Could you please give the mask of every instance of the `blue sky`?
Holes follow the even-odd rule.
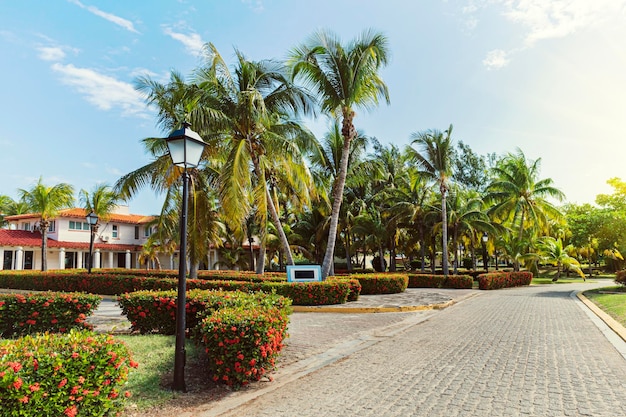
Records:
[[[284,58],[289,49],[302,42],[317,29],[330,29],[347,42],[369,27],[387,34],[392,54],[391,64],[381,73],[390,90],[391,105],[356,113],[355,126],[384,143],[407,145],[412,132],[454,126],[453,138],[464,141],[480,154],[513,152],[519,146],[530,159],[542,158],[542,177],[551,177],[572,203],[593,202],[597,194],[611,191],[605,181],[612,177],[626,178],[625,150],[626,114],[626,0],[384,0],[214,0],[194,1],[0,0],[0,96],[2,100],[0,140],[0,193],[16,198],[18,188],[30,188],[41,175],[47,185],[65,182],[89,190],[99,183],[113,184],[121,176],[149,162],[139,142],[144,137],[167,135],[156,128],[154,117],[132,85],[137,76],[144,74],[165,82],[172,68],[186,75],[202,62],[201,45],[211,41],[229,63],[235,47],[251,59]],[[160,210],[160,199],[147,189],[129,203],[132,213],[154,214]],[[326,122],[321,119],[309,125],[318,136],[325,134]]]

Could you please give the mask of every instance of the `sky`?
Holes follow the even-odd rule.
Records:
[[[91,190],[98,184],[114,184],[120,177],[150,162],[140,142],[143,138],[169,135],[158,129],[153,112],[133,85],[138,76],[148,75],[155,81],[167,82],[171,69],[187,76],[203,62],[202,45],[211,41],[229,64],[234,63],[235,48],[251,60],[284,59],[290,49],[306,41],[316,30],[334,31],[346,44],[370,27],[388,37],[392,60],[380,73],[389,88],[391,102],[370,110],[357,110],[356,128],[386,144],[409,145],[411,133],[432,129],[445,130],[453,124],[453,139],[469,145],[476,153],[501,155],[521,149],[530,160],[541,159],[541,178],[551,178],[570,203],[593,203],[597,194],[613,192],[606,182],[611,177],[626,179],[626,24],[626,0],[196,0],[156,0],[146,1],[100,0],[0,0],[0,193],[17,199],[19,189],[30,189],[40,177],[47,186],[67,182],[77,189]],[[146,188],[128,203],[132,214],[158,214],[162,198]],[[320,139],[328,128],[322,117],[307,124]]]

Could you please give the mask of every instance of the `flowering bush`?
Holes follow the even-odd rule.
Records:
[[[352,278],[348,276],[329,276],[326,281],[337,281],[344,282],[349,284],[349,291],[347,301],[357,301],[361,292],[362,287],[360,281],[357,279]]]
[[[463,289],[471,289],[473,285],[473,278],[469,275],[449,275],[446,277],[443,275],[419,274],[409,274],[409,281],[408,288],[440,288]]]
[[[73,328],[92,329],[91,325],[85,321],[100,304],[101,296],[79,293],[61,293],[47,292],[45,293],[19,294],[0,294],[0,336],[5,338],[40,332],[66,332]]]
[[[117,298],[123,313],[131,323],[131,329],[141,333],[176,334],[177,291],[140,291],[133,293],[125,294]],[[193,330],[202,318],[219,309],[230,307],[255,308],[277,308],[287,314],[290,310],[291,301],[275,294],[269,294],[261,292],[251,293],[224,291],[191,290],[186,294],[186,327]]]
[[[209,357],[208,367],[214,381],[221,382],[236,388],[258,380],[275,366],[275,359],[283,347],[283,341],[287,336],[288,316],[279,309],[271,308],[248,309],[244,308],[226,308],[217,311],[203,320],[199,327],[199,331]]]
[[[488,290],[519,286],[530,285],[533,275],[531,272],[525,271],[519,272],[498,272],[483,274],[478,276],[479,284],[479,288],[482,290]]]
[[[162,291],[173,290],[177,288],[178,278],[148,277],[133,274],[129,275],[123,275],[112,273],[102,273],[90,275],[81,272],[69,273],[65,272],[55,273],[43,273],[34,271],[25,273],[21,271],[17,273],[0,273],[0,287],[7,288],[36,290],[79,291],[105,295],[116,295],[144,290]],[[346,302],[350,284],[318,282],[289,283],[283,280],[273,281],[281,277],[276,277],[256,282],[249,279],[242,281],[231,279],[222,280],[192,279],[186,280],[188,290],[195,289],[253,292],[263,291],[268,293],[275,292],[280,295],[289,297],[298,305],[340,304]],[[225,273],[215,276],[229,276]]]
[[[47,333],[0,342],[0,405],[1,415],[5,417],[20,416],[105,416],[114,415],[123,408],[124,399],[130,396],[129,392],[122,393],[121,389],[126,382],[130,368],[138,366],[131,358],[126,345],[116,341],[110,336],[72,330],[67,334],[51,334]]]
[[[379,294],[390,294],[403,292],[406,290],[408,283],[408,277],[406,274],[386,273],[371,273],[369,274],[351,274],[349,277],[353,279],[357,279],[361,285],[361,289],[360,294],[366,295]]]

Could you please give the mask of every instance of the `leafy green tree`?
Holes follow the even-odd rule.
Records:
[[[453,126],[451,125],[446,131],[442,132],[438,130],[430,130],[422,132],[416,132],[411,135],[412,145],[418,148],[408,148],[410,155],[417,163],[423,174],[429,177],[438,184],[441,197],[442,243],[442,266],[444,275],[448,276],[448,234],[446,197],[449,189],[449,183],[452,172],[452,165],[453,147],[451,135]]]
[[[371,30],[365,32],[357,39],[345,45],[332,33],[320,31],[316,33],[305,43],[293,49],[290,53],[289,65],[291,66],[294,78],[304,80],[305,84],[315,91],[320,100],[322,111],[335,117],[341,117],[342,128],[341,132],[344,139],[339,168],[332,192],[332,206],[328,240],[321,274],[324,278],[328,275],[334,260],[334,253],[341,206],[348,168],[351,144],[357,133],[353,121],[356,114],[354,110],[358,107],[368,108],[378,104],[380,97],[389,102],[388,89],[379,74],[380,69],[387,64],[389,52],[388,42],[385,36]]]
[[[555,277],[551,280],[555,282],[560,278],[561,272],[563,268],[573,270],[585,280],[585,276],[580,267],[578,260],[568,254],[568,250],[572,248],[564,247],[561,238],[557,239],[547,236],[539,239],[537,246],[538,246],[541,258],[545,261],[555,264],[557,267],[557,271]]]
[[[234,70],[230,70],[214,46],[207,44],[207,63],[196,72],[196,80],[201,88],[216,99],[216,109],[225,117],[224,121],[216,126],[217,134],[227,145],[227,157],[220,176],[220,202],[230,227],[236,232],[243,230],[248,216],[252,210],[250,200],[254,202],[262,240],[265,236],[268,212],[276,229],[289,264],[294,264],[290,248],[275,202],[270,193],[271,172],[288,171],[289,186],[300,199],[307,199],[313,183],[304,160],[305,149],[316,146],[314,138],[305,128],[296,122],[294,115],[300,113],[309,113],[313,110],[311,98],[304,89],[298,87],[289,81],[286,69],[279,63],[268,60],[257,62],[248,60],[241,52],[235,51],[237,60]]]
[[[496,221],[510,226],[517,229],[517,238],[523,240],[524,232],[533,229],[547,231],[550,223],[550,219],[559,219],[563,216],[559,209],[549,200],[563,201],[565,197],[561,191],[553,186],[553,179],[539,179],[541,158],[534,161],[527,160],[523,152],[519,148],[516,153],[510,153],[501,160],[493,169],[495,178],[487,188],[488,193],[486,200],[493,204],[488,213]]]
[[[57,217],[60,210],[72,207],[74,200],[74,190],[72,186],[66,183],[62,183],[52,186],[46,186],[40,177],[36,185],[29,189],[18,189],[20,199],[24,201],[30,212],[39,214],[40,218],[39,227],[42,236],[41,257],[42,264],[41,271],[47,271],[47,245],[48,229],[51,220]]]

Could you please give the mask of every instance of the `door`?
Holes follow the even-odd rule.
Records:
[[[3,269],[6,270],[12,270],[13,268],[13,251],[7,250],[4,251],[3,262]]]
[[[25,251],[24,254],[24,264],[23,269],[26,270],[32,270],[33,268],[33,251]]]

